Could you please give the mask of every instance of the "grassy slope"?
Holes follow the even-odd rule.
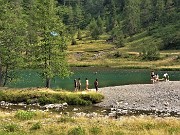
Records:
[[[125,40],[125,47],[120,48],[116,48],[112,43],[107,43],[106,40],[108,37],[108,35],[102,35],[99,40],[91,40],[91,39],[84,36],[82,40],[81,41],[77,40],[78,45],[73,45],[75,46],[69,45],[68,48],[68,62],[69,62],[71,66],[106,66],[110,67],[129,68],[150,68],[155,69],[153,68],[168,69],[175,69],[179,70],[180,68],[180,60],[176,58],[180,56],[180,51],[178,50],[172,50],[160,51],[160,55],[161,59],[156,61],[143,61],[139,56],[139,52],[141,52],[144,47],[148,48],[152,45],[160,46],[162,42],[162,40],[159,35],[159,31],[155,29],[151,35],[149,35],[146,30],[142,32],[131,37],[127,37]],[[173,25],[169,25],[161,29],[166,31],[173,29],[178,26]],[[114,57],[114,54],[117,53],[118,52],[122,55],[119,57]],[[178,33],[178,28],[177,31]]]

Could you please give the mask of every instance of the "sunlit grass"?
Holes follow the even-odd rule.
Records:
[[[103,117],[88,118],[84,117],[70,117],[58,114],[53,114],[46,112],[38,112],[39,114],[38,115],[35,111],[36,114],[32,119],[28,120],[20,120],[15,117],[16,112],[9,116],[8,114],[4,113],[5,117],[0,117],[0,134],[18,134],[23,133],[28,135],[31,134],[41,135],[56,134],[65,134],[63,135],[72,134],[80,134],[95,135],[93,134],[100,135],[106,135],[110,134],[115,135],[150,135],[148,134],[157,135],[178,135],[180,132],[180,120],[177,118],[155,118],[146,116],[144,117],[134,117],[136,116],[128,117],[121,117],[118,119],[111,119]],[[41,113],[46,114],[46,117],[41,117]],[[11,117],[14,116],[14,118]]]
[[[0,101],[4,101],[12,103],[19,103],[23,102],[27,104],[32,104],[36,98],[36,102],[37,102],[41,105],[56,103],[63,103],[65,102],[69,104],[70,105],[92,105],[90,104],[101,102],[101,101],[104,97],[102,94],[94,92],[83,92],[85,93],[79,92],[72,92],[64,91],[56,89],[56,90],[41,88],[36,88],[32,89],[13,89],[1,90],[0,93]]]
[[[153,45],[155,45],[159,46],[160,42],[162,42],[159,38],[155,38],[151,36],[150,35],[149,37],[147,32],[143,32],[130,37],[128,37],[125,42],[125,47],[120,48],[116,48],[115,44],[109,43],[108,44],[105,40],[109,37],[107,35],[101,36],[100,40],[92,40],[91,38],[85,37],[80,41],[78,41],[78,45],[69,45],[68,48],[68,62],[70,66],[77,66],[81,67],[94,66],[113,67],[124,68],[129,68],[133,69],[136,68],[161,69],[178,70],[180,65],[180,64],[179,60],[173,59],[180,56],[180,52],[176,50],[172,50],[160,51],[160,59],[155,61],[146,61],[141,59],[140,55],[139,55],[142,51],[144,47],[149,47],[153,41]],[[120,57],[113,57],[113,54],[118,51],[124,56]]]

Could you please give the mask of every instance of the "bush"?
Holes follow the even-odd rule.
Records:
[[[92,127],[90,130],[90,132],[94,135],[102,134],[100,133],[102,132],[100,128],[96,127]]]
[[[114,55],[115,59],[116,58],[122,57],[122,53],[118,51],[116,51]]]
[[[77,45],[77,41],[73,38],[71,42],[71,45]]]
[[[77,39],[82,40],[82,34],[80,29],[78,30]]]
[[[19,130],[19,126],[18,125],[13,123],[8,123],[10,124],[5,124],[3,127],[6,132],[15,132]]]
[[[92,93],[88,94],[82,94],[80,95],[82,99],[86,100],[87,101],[88,100],[92,102],[93,103],[97,103],[101,102],[104,97],[103,95],[95,93]]]
[[[15,115],[15,117],[19,119],[20,120],[29,120],[33,118],[36,114],[35,112],[30,111],[18,110]]]
[[[67,101],[66,102],[70,105],[88,105],[93,104],[91,102],[83,99],[79,96],[77,95],[68,95],[67,97]]]
[[[150,61],[154,60],[158,60],[160,58],[160,54],[158,49],[155,45],[155,47],[144,48],[142,54],[142,58],[146,60],[152,60]]]
[[[85,135],[85,129],[79,126],[75,128],[74,128],[68,132],[68,135]]]
[[[176,50],[180,49],[180,34],[178,35],[179,34],[174,34],[170,33],[172,34],[168,34],[163,37],[163,48],[161,49],[167,49],[165,50],[170,49],[176,49]]]
[[[41,124],[42,123],[38,122],[34,124],[33,124],[31,128],[29,129],[32,130],[36,130],[41,128]]]

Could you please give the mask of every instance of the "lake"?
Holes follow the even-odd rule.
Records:
[[[146,84],[151,83],[150,78],[150,70],[144,69],[120,69],[116,68],[100,67],[75,67],[70,70],[74,73],[74,74],[67,78],[63,79],[62,79],[58,77],[53,78],[51,82],[51,88],[60,88],[68,90],[74,90],[74,85],[73,80],[76,79],[80,78],[82,83],[82,89],[85,89],[85,78],[88,78],[89,82],[89,89],[94,88],[94,82],[97,77],[99,83],[99,87],[117,86],[121,85],[136,84]],[[18,75],[16,79],[10,82],[7,86],[10,87],[22,88],[31,87],[44,87],[45,81],[41,78],[42,77],[33,70],[24,70],[22,71],[18,71]],[[155,71],[155,73],[158,73],[160,78],[162,78],[164,73],[168,73],[170,77],[170,81],[180,81],[180,71]]]

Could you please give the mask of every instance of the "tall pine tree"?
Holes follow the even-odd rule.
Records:
[[[65,36],[65,28],[62,22],[62,21],[57,14],[58,11],[57,4],[54,0],[35,0],[33,7],[34,14],[31,19],[33,19],[34,25],[33,29],[35,30],[37,37],[37,43],[33,44],[29,49],[31,49],[31,54],[33,54],[31,58],[31,66],[37,69],[40,69],[45,78],[45,86],[49,88],[51,79],[55,76],[58,76],[63,77],[68,76],[70,72],[69,72],[67,63],[66,58],[66,50],[67,48]]]
[[[141,11],[140,16],[141,26],[144,27],[145,27],[149,26],[152,20],[152,5],[151,0],[142,0],[140,4],[140,13]]]
[[[140,25],[140,4],[139,0],[127,0],[125,1],[124,16],[124,20],[125,18],[124,23],[123,30],[125,34],[131,35],[135,34],[139,31]]]
[[[0,86],[5,85],[10,77],[12,79],[10,75],[9,77],[10,70],[11,72],[13,71],[20,68],[24,65],[23,62],[24,45],[25,38],[26,32],[26,23],[23,19],[23,10],[21,6],[21,1],[17,0],[10,1],[8,0],[0,0],[0,13],[1,11],[0,18]]]

